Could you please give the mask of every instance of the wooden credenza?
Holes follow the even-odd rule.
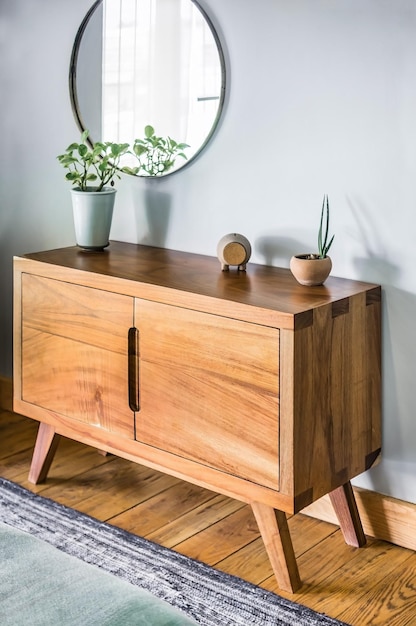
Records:
[[[298,284],[288,270],[250,264],[245,272],[222,272],[219,261],[215,258],[113,241],[104,253],[86,253],[75,247],[37,253],[15,258],[15,299],[14,410],[40,422],[29,478],[34,483],[45,480],[61,434],[251,504],[280,587],[294,592],[301,585],[285,515],[298,511],[329,492],[347,543],[358,546],[366,543],[349,480],[369,468],[379,455],[381,444],[381,350],[380,346],[381,288],[376,285],[330,277],[324,286],[307,288]]]

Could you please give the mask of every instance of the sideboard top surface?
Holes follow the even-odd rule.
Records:
[[[104,252],[86,252],[75,246],[27,254],[23,258],[63,267],[175,290],[281,312],[290,316],[295,316],[318,307],[351,297],[357,294],[374,290],[376,295],[380,290],[379,286],[363,282],[330,276],[323,286],[306,287],[298,284],[288,269],[249,263],[246,272],[232,268],[228,271],[222,271],[220,263],[217,258],[208,256],[142,245],[113,241]]]

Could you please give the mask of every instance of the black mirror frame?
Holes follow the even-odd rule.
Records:
[[[185,161],[177,168],[170,172],[161,175],[151,177],[139,174],[135,175],[141,178],[162,178],[174,174],[188,166],[198,157],[212,138],[218,126],[224,107],[227,80],[226,79],[226,64],[223,49],[220,40],[211,20],[197,0],[190,0],[198,9],[208,24],[216,45],[219,57],[221,68],[221,84],[218,109],[209,133],[202,144],[189,159]],[[81,23],[76,34],[71,54],[69,70],[69,92],[72,111],[78,127],[81,133],[86,130],[80,111],[76,84],[77,76],[77,65],[79,50],[84,33],[92,16],[98,7],[102,4],[103,0],[96,0],[86,14]],[[92,148],[95,142],[89,136],[87,140]]]

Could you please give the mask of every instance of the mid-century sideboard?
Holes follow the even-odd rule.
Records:
[[[280,588],[295,591],[301,584],[285,514],[297,512],[329,492],[347,543],[358,546],[366,543],[349,480],[372,466],[381,448],[381,339],[381,288],[377,285],[332,277],[321,287],[302,287],[286,269],[249,264],[246,271],[223,271],[217,258],[113,241],[103,253],[89,253],[73,247],[30,254],[15,259],[15,337],[14,410],[40,422],[30,473],[31,482],[45,481],[60,435],[68,437],[251,504]]]

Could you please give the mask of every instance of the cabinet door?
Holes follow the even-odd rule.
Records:
[[[279,485],[279,330],[187,309],[136,299],[135,323],[139,331],[140,410],[136,413],[136,439],[145,443],[245,479],[277,489]]]
[[[128,397],[128,368],[127,343],[128,331],[133,319],[133,298],[33,275],[22,274],[22,359],[21,378],[22,400],[54,413],[134,439],[134,415],[129,408]]]

